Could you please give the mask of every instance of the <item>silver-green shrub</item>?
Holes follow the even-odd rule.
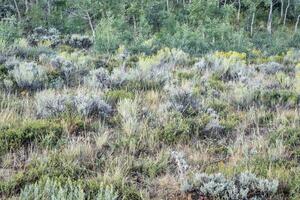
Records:
[[[79,114],[84,117],[97,117],[104,118],[109,116],[112,110],[108,104],[102,100],[101,96],[98,95],[89,91],[84,91],[82,88],[74,92],[70,91],[65,91],[61,93],[57,91],[53,90],[45,90],[40,92],[35,95],[35,101],[37,116],[42,118],[55,117],[60,115],[65,112],[69,112]]]
[[[41,181],[34,184],[25,186],[25,188],[21,190],[20,196],[19,200],[84,200],[85,198],[85,194],[82,188],[81,187],[76,185],[69,180],[66,184],[62,184],[54,180],[52,180],[48,178],[45,182]]]
[[[82,115],[83,116],[88,117],[92,116],[105,118],[109,116],[112,110],[110,106],[103,100],[102,100],[101,96],[91,92],[82,90],[78,90],[76,94],[74,96],[70,96],[71,101],[78,113]]]
[[[53,117],[57,116],[66,111],[67,107],[66,106],[69,100],[69,96],[65,94],[59,93],[58,91],[52,90],[45,90],[40,92],[35,95],[35,101],[37,116],[43,118]]]
[[[203,110],[203,106],[200,98],[195,95],[191,87],[190,87],[170,86],[164,88],[167,93],[168,95],[168,101],[167,103],[170,109],[173,109],[183,114],[199,113]]]
[[[95,196],[90,196],[85,193],[81,186],[74,183],[70,180],[63,184],[55,180],[48,178],[47,177],[46,181],[41,180],[41,181],[34,183],[36,184],[26,185],[21,191],[19,199],[22,200],[83,200],[87,199],[104,200],[117,200],[118,196],[117,192],[112,188],[114,187],[106,186],[100,183],[100,188]]]
[[[107,70],[103,68],[98,68],[100,69],[97,69],[90,71],[88,76],[87,76],[85,80],[85,84],[89,86],[89,87],[102,88],[100,89],[108,88],[111,86],[112,82],[111,78],[108,71]]]
[[[41,88],[44,84],[47,78],[46,73],[46,72],[42,67],[37,65],[34,63],[21,62],[19,65],[15,66],[13,70],[9,72],[16,82],[18,87],[22,89],[35,90]]]
[[[204,173],[199,173],[194,175],[190,183],[190,187],[184,192],[195,191],[208,198],[219,199],[237,200],[242,199],[265,199],[269,198],[277,192],[278,186],[278,181],[274,180],[270,181],[266,179],[262,179],[257,177],[253,174],[246,172],[234,177],[230,179],[226,178],[220,173],[216,174],[209,175]]]

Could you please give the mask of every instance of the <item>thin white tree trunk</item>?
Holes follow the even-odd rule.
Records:
[[[16,0],[14,0],[14,2],[16,9],[19,21],[21,18],[21,16],[19,8],[17,3]]]
[[[169,11],[169,0],[166,0],[167,7],[167,11]]]
[[[28,0],[25,0],[25,12],[27,15],[28,9]]]
[[[283,24],[286,25],[286,22],[288,10],[290,6],[290,0],[288,0],[288,2],[285,12],[284,16],[284,20]]]
[[[272,0],[270,0],[270,7],[268,19],[267,26],[267,30],[271,35],[272,31],[272,18],[273,4]]]
[[[90,16],[90,15],[87,11],[86,14],[90,27],[92,32],[93,38],[95,38],[95,32],[91,17]]]
[[[295,26],[295,34],[298,30],[298,27],[300,19],[300,15],[298,15],[297,20]]]
[[[239,23],[240,19],[241,5],[241,0],[238,0],[238,11],[237,20]]]
[[[52,15],[51,14],[51,4],[50,0],[47,1],[47,6],[48,16]]]
[[[284,15],[284,0],[281,0],[281,4],[280,17],[281,21]]]
[[[253,35],[253,29],[255,17],[255,12],[253,12],[252,17],[251,23],[250,34],[252,38]]]

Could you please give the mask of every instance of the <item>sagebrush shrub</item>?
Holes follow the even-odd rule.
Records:
[[[83,116],[88,117],[92,116],[105,118],[109,116],[110,115],[112,110],[110,105],[107,104],[101,97],[96,94],[89,92],[87,92],[82,90],[78,90],[75,96],[71,97],[71,101],[72,101],[77,111],[77,112]]]
[[[43,118],[60,116],[62,113],[69,112],[80,115],[84,117],[99,117],[104,118],[108,117],[111,113],[112,109],[107,103],[102,100],[102,97],[90,91],[84,91],[83,89],[79,89],[75,92],[69,91],[65,91],[61,93],[57,91],[53,90],[45,90],[40,92],[36,94],[35,98],[35,102],[36,106],[37,116]]]
[[[257,70],[261,71],[266,74],[268,75],[272,75],[277,73],[279,72],[283,72],[289,69],[281,64],[274,62],[270,62],[268,63],[262,64],[257,66]]]
[[[59,181],[52,179],[48,178],[45,180],[41,180],[35,184],[27,185],[21,191],[20,196],[20,200],[83,200],[87,199],[104,200],[117,200],[118,196],[117,192],[111,187],[101,184],[101,188],[97,191],[96,196],[92,197],[86,194],[83,188],[79,185],[73,182],[69,179],[64,183],[60,183]]]
[[[209,175],[204,173],[200,173],[194,175],[190,184],[190,188],[186,192],[194,190],[198,191],[202,195],[208,198],[219,199],[228,199],[232,200],[245,199],[264,199],[269,198],[277,192],[278,186],[278,181],[274,180],[270,181],[266,179],[262,179],[258,178],[253,174],[249,173],[242,173],[239,175],[230,179],[225,178],[221,173]]]
[[[60,39],[60,33],[56,28],[52,28],[46,29],[42,27],[38,27],[34,29],[33,28],[33,33],[30,35],[29,35],[27,39],[30,45],[34,45],[35,46],[39,44],[40,43],[49,42],[51,47],[55,47],[56,46],[61,42]]]
[[[37,114],[37,116],[42,118],[53,117],[57,116],[66,111],[66,107],[68,103],[69,99],[68,95],[59,93],[58,91],[52,90],[45,90],[40,92],[35,95],[35,102]]]
[[[108,88],[112,85],[111,84],[112,81],[108,71],[107,70],[103,68],[98,68],[100,69],[97,69],[90,71],[88,76],[85,80],[85,82],[88,86],[98,88],[103,88],[101,89]]]
[[[175,86],[170,86],[165,88],[166,91],[168,95],[168,101],[167,103],[171,109],[173,109],[183,114],[196,114],[202,111],[203,110],[203,106],[200,100],[201,100],[199,96],[198,98],[193,92],[192,88],[188,86],[186,87]]]
[[[35,90],[43,87],[43,85],[47,78],[45,70],[40,66],[39,66],[34,63],[30,63],[22,62],[19,66],[15,66],[15,67],[10,73],[16,82],[18,87],[22,89]]]
[[[70,36],[66,39],[66,44],[67,44],[73,47],[74,48],[87,49],[91,47],[93,43],[91,39],[89,38],[91,37],[80,35],[74,34]]]

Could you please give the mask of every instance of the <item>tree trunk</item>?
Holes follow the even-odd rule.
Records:
[[[25,0],[25,12],[27,15],[28,9],[28,0]]]
[[[295,34],[298,30],[298,27],[300,19],[300,15],[298,15],[297,20],[295,26]]]
[[[241,0],[238,0],[238,11],[237,20],[239,24],[240,19],[241,5]]]
[[[273,4],[272,0],[270,0],[270,7],[268,19],[267,26],[267,31],[270,33],[268,34],[272,34],[272,18]]]
[[[288,10],[290,6],[290,0],[288,0],[288,2],[285,12],[284,16],[284,20],[283,24],[286,25],[286,22]]]
[[[91,17],[90,16],[90,15],[87,11],[86,14],[90,27],[92,32],[93,38],[95,38],[95,32]]]
[[[284,0],[281,0],[281,5],[280,16],[280,20],[284,19],[283,18],[284,12]]]
[[[134,35],[136,36],[137,30],[137,26],[136,23],[137,25],[136,19],[135,15],[134,17],[133,15],[133,21],[134,31]],[[135,38],[136,38],[137,37],[135,37]]]
[[[51,14],[51,4],[50,0],[48,0],[47,3],[47,8],[48,16],[52,15]]]
[[[251,23],[250,34],[252,38],[253,35],[253,29],[255,17],[255,12],[253,12],[252,17]]]
[[[19,21],[21,18],[21,16],[19,8],[17,3],[16,0],[14,0],[14,5],[15,3],[16,10],[18,17]]]
[[[166,0],[167,8],[168,13],[169,11],[169,0]]]

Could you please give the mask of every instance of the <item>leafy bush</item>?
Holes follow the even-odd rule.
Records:
[[[18,25],[15,18],[11,18],[11,20],[0,20],[0,42],[2,39],[5,43],[10,44],[15,41],[19,36],[20,38],[21,33]]]
[[[16,150],[22,146],[28,146],[33,143],[34,143],[46,146],[52,146],[56,145],[58,141],[61,137],[63,133],[63,129],[61,126],[54,122],[42,120],[38,120],[36,121],[29,121],[24,124],[8,128],[6,127],[1,128],[0,135],[0,154],[3,154],[11,150]]]
[[[121,35],[115,23],[113,18],[109,18],[105,19],[102,19],[96,29],[95,46],[95,48],[98,52],[105,53],[113,52],[118,48],[122,41],[121,40]]]
[[[183,117],[180,114],[178,115],[175,114],[170,117],[171,119],[163,124],[163,126],[159,132],[159,138],[163,141],[170,144],[173,143],[175,143],[181,139],[189,137],[191,132],[191,125],[188,120]]]

